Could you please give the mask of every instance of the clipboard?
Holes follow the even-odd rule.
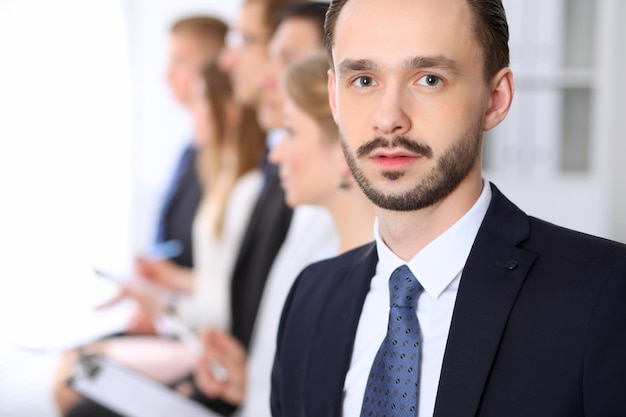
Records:
[[[96,354],[85,354],[81,352],[74,375],[67,383],[82,395],[126,417],[169,417],[174,416],[197,417],[220,417],[219,415],[191,399],[133,370],[129,369]]]

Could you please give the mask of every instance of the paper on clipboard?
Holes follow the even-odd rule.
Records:
[[[78,392],[84,396],[107,407],[113,411],[128,417],[169,417],[174,416],[197,417],[218,417],[220,416],[200,404],[157,382],[132,370],[112,362],[101,356],[94,355],[81,358],[80,371],[70,381],[70,385]]]

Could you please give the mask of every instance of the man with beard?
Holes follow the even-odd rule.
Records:
[[[330,57],[329,87],[331,106],[341,131],[344,153],[361,188],[376,206],[375,242],[339,257],[312,265],[301,273],[290,292],[282,316],[272,379],[272,411],[274,416],[402,416],[561,417],[626,415],[626,354],[626,248],[620,244],[574,232],[528,216],[482,178],[481,165],[483,133],[497,126],[507,115],[513,96],[513,78],[509,66],[508,27],[501,0],[334,0],[326,17],[325,36]]]

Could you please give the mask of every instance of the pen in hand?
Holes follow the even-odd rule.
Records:
[[[155,244],[148,250],[144,253],[143,258],[150,261],[154,261],[170,259],[177,257],[182,253],[182,244],[177,240],[167,240],[169,241],[160,242]],[[94,273],[98,276],[112,281],[118,283],[128,282],[131,277],[125,277],[102,269],[94,266],[93,269]]]
[[[182,244],[177,240],[167,240],[169,241],[160,242],[155,244],[145,252],[142,256],[147,259],[152,261],[170,259],[176,258],[178,256],[182,254],[183,248]]]
[[[200,355],[202,350],[202,343],[198,337],[180,318],[172,308],[166,308],[163,314],[163,323],[179,340],[190,348],[196,355]],[[218,382],[225,382],[228,380],[229,376],[227,369],[219,361],[213,361],[208,364],[209,371]]]

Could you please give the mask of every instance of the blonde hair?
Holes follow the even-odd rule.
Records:
[[[204,84],[204,98],[209,104],[211,114],[207,115],[213,123],[216,137],[207,144],[202,146],[198,155],[198,170],[205,194],[209,196],[209,202],[211,214],[210,221],[212,231],[217,237],[221,237],[225,210],[230,194],[236,183],[241,177],[251,171],[259,168],[261,159],[265,151],[265,135],[258,124],[256,112],[252,109],[244,107],[234,101],[231,83],[227,75],[218,69],[214,62],[203,70],[202,77]],[[241,116],[235,118],[229,113],[229,108],[236,108]]]
[[[339,135],[338,128],[332,116],[330,107],[327,87],[329,63],[326,53],[319,53],[293,63],[287,70],[284,80],[284,85],[288,96],[294,102],[296,106],[309,115],[319,124],[323,131],[325,138],[334,141],[338,140]]]

